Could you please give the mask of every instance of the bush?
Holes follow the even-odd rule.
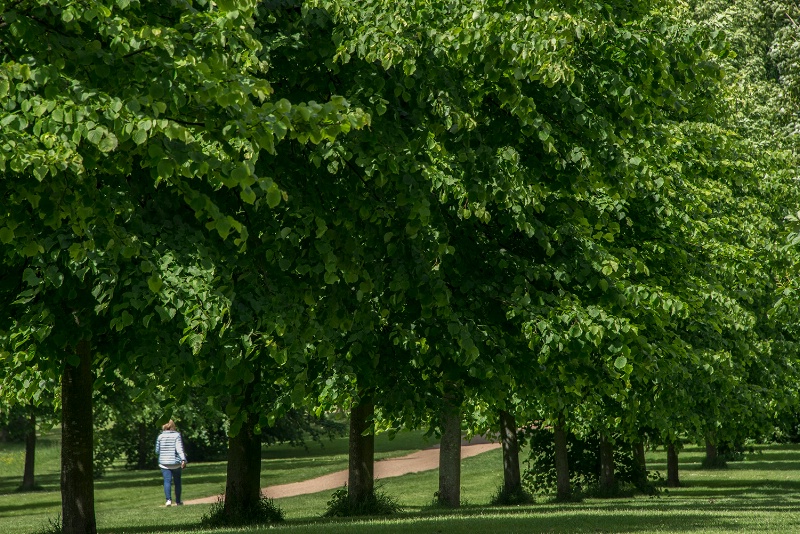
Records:
[[[376,488],[368,498],[361,502],[351,505],[348,495],[347,487],[346,486],[335,491],[327,504],[327,509],[322,517],[344,517],[378,515],[390,515],[402,512],[404,510],[395,499]]]
[[[8,412],[0,412],[0,442],[15,443],[24,443],[29,426],[28,420],[23,409],[18,407],[14,407]]]
[[[490,500],[490,505],[495,506],[513,506],[530,504],[534,503],[534,499],[532,495],[523,489],[511,492],[507,491],[504,485],[500,485]]]
[[[744,461],[746,452],[754,453],[755,449],[752,445],[746,445],[743,439],[735,441],[722,441],[717,446],[717,454],[716,458],[710,459],[706,456],[701,463],[702,469],[725,469],[728,467],[727,462]]]
[[[572,434],[567,434],[567,445],[572,493],[575,498],[582,496],[617,496],[629,493],[641,493],[652,495],[658,492],[654,482],[659,479],[659,474],[652,474],[648,471],[643,472],[634,459],[633,451],[628,447],[615,447],[614,456],[616,486],[610,494],[600,491],[599,483],[600,465],[600,441],[598,436],[579,438]],[[525,462],[526,468],[523,477],[523,483],[533,494],[554,494],[556,490],[555,447],[553,431],[547,429],[531,429],[526,432],[524,440],[530,444],[530,455]]]
[[[523,484],[534,494],[552,494],[556,492],[557,483],[555,465],[555,445],[553,432],[548,429],[535,429],[527,430],[523,438],[530,446],[530,455],[525,461],[526,468],[523,474]],[[577,496],[591,488],[597,486],[600,471],[599,440],[595,438],[580,439],[569,433],[567,439],[570,473],[570,482],[573,495]]]
[[[773,435],[771,436],[771,440],[781,443],[800,443],[800,412],[793,410],[787,410],[780,414],[777,420]]]
[[[256,525],[283,522],[285,518],[283,510],[270,498],[263,497],[259,500],[257,505],[253,507],[247,507],[235,508],[226,514],[224,500],[221,498],[211,506],[208,513],[203,515],[201,519],[201,525],[207,528],[230,527],[236,527],[250,525]]]

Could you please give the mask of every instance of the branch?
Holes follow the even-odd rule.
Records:
[[[154,48],[152,45],[151,46],[147,46],[134,51],[122,56],[122,59],[127,59],[136,55],[150,50]]]
[[[193,122],[175,118],[169,117],[164,117],[167,119],[186,126],[198,126],[205,127],[206,125],[205,123]]]
[[[800,25],[789,15],[788,10],[785,14],[786,16],[792,23],[796,28],[800,29]]]
[[[47,22],[27,13],[27,17],[33,20],[52,32],[53,32],[66,38],[71,38],[71,36],[62,32],[57,28],[53,26]]]
[[[378,202],[383,202],[375,193],[371,188],[367,187],[368,183],[364,176],[359,172],[358,168],[354,166],[350,160],[344,159],[345,163],[355,175],[359,177],[364,184],[366,189],[373,198],[375,200]]]

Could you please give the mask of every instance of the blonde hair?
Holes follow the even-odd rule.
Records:
[[[174,422],[171,418],[167,423],[162,426],[162,431],[172,430],[172,431],[176,430],[176,427]]]

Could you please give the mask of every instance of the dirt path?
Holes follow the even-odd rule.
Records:
[[[375,462],[374,471],[374,478],[379,479],[395,477],[411,473],[421,472],[438,468],[439,456],[438,446],[409,454],[405,456],[385,459]],[[346,484],[348,476],[348,470],[343,470],[337,472],[304,481],[267,487],[262,489],[262,495],[272,498],[280,498],[313,493],[340,488]],[[462,459],[501,447],[499,443],[489,442],[481,438],[476,438],[469,442],[462,443],[461,454]],[[214,496],[184,501],[186,505],[193,504],[208,504],[216,502],[221,496]]]

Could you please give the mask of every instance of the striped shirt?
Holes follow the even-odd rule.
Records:
[[[166,430],[159,435],[156,442],[156,453],[158,456],[159,467],[166,469],[176,469],[180,467],[181,463],[186,461],[186,457],[183,449],[183,445],[180,433],[170,430]]]

